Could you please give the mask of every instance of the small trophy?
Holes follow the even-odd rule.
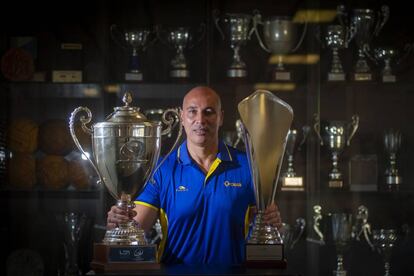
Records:
[[[201,24],[198,32],[192,31],[190,27],[173,27],[164,29],[158,25],[157,30],[157,35],[160,41],[172,48],[176,51],[175,56],[171,61],[170,77],[177,79],[185,79],[190,77],[190,72],[188,66],[187,58],[185,56],[185,50],[193,48],[204,37],[205,31],[205,25]]]
[[[141,69],[140,61],[138,55],[138,51],[145,51],[147,47],[155,41],[155,39],[150,40],[154,33],[148,28],[141,28],[122,31],[117,25],[113,24],[110,28],[111,37],[118,45],[124,49],[128,50],[130,52],[128,70],[124,76],[126,81],[143,81],[143,75]]]
[[[376,60],[384,63],[384,67],[381,72],[382,83],[383,82],[396,82],[396,76],[395,76],[391,67],[391,63],[394,61],[398,54],[397,50],[396,50],[392,48],[384,47],[381,47],[374,49],[374,57]]]
[[[318,136],[319,137],[321,146],[327,145],[330,150],[332,154],[332,169],[329,175],[329,179],[328,186],[331,188],[343,188],[344,184],[342,174],[339,168],[339,156],[342,151],[346,145],[349,146],[352,138],[356,132],[358,128],[359,124],[359,119],[358,115],[354,115],[350,123],[342,121],[330,121],[326,123],[323,127],[323,134],[321,137],[320,130],[320,124],[318,116],[315,116],[315,120],[314,129]]]
[[[178,125],[179,115],[177,109],[167,109],[163,115],[163,121],[166,125],[166,129],[162,129],[162,123],[148,120],[139,110],[139,108],[131,106],[132,98],[130,93],[125,93],[123,100],[124,106],[114,108],[114,112],[107,117],[106,121],[97,123],[90,128],[88,125],[92,117],[91,111],[85,107],[78,107],[71,114],[69,126],[72,137],[78,149],[85,155],[92,165],[100,179],[101,183],[105,185],[109,192],[117,201],[117,206],[124,209],[130,213],[135,206],[132,201],[142,190],[146,182],[151,180],[152,174],[165,159],[163,159],[155,169],[161,148],[161,137],[171,132],[173,125]],[[160,268],[156,258],[157,250],[156,245],[147,242],[142,229],[132,220],[106,232],[103,242],[94,244],[94,257],[91,267],[97,272],[107,272],[123,270],[146,269]],[[84,112],[87,116],[80,116],[81,128],[92,137],[93,157],[86,154],[75,133],[75,118],[79,112]],[[176,147],[181,135],[180,130],[174,144],[166,156]]]
[[[292,77],[291,72],[286,70],[283,63],[283,56],[298,50],[304,39],[306,33],[307,25],[306,23],[301,35],[299,39],[297,39],[298,30],[297,29],[297,24],[293,23],[291,18],[283,16],[274,16],[266,20],[262,21],[262,17],[259,11],[255,11],[255,14],[253,18],[253,27],[251,34],[255,32],[261,48],[270,53],[278,56],[278,62],[277,66],[272,74],[275,81],[291,81]],[[263,40],[259,34],[258,25],[263,25],[264,44]]]
[[[302,139],[300,143],[298,143],[298,130],[294,129],[289,130],[287,139],[286,150],[288,165],[286,172],[284,172],[282,178],[281,177],[282,182],[281,191],[304,191],[304,185],[302,176],[297,176],[296,171],[295,173],[293,162],[294,164],[294,156],[297,151],[306,141],[308,135],[310,131],[310,127],[305,125],[302,129],[303,134],[302,135]]]
[[[252,230],[246,246],[246,262],[247,266],[274,267],[282,268],[286,267],[283,242],[278,229],[270,225],[265,224],[263,220],[264,211],[267,205],[271,204],[274,200],[277,189],[279,174],[283,159],[287,137],[293,118],[293,110],[289,105],[281,100],[272,93],[264,90],[257,90],[251,95],[241,101],[238,105],[238,109],[241,119],[244,138],[254,189],[257,207],[257,212]]]
[[[358,58],[355,66],[354,79],[356,81],[372,81],[372,72],[367,62],[366,56],[368,56],[370,48],[370,44],[373,37],[377,36],[389,18],[389,7],[385,5],[381,7],[381,12],[377,12],[371,9],[353,9],[352,14],[349,19],[350,23],[347,22],[347,14],[343,5],[337,7],[338,18],[343,27],[350,30],[350,39],[354,38],[358,48]]]
[[[331,68],[328,73],[328,81],[345,81],[345,75],[341,61],[337,50],[341,49],[346,48],[348,44],[348,34],[347,30],[340,25],[328,25],[327,30],[325,38],[326,44],[332,51],[332,59]]]
[[[385,150],[388,156],[388,162],[387,168],[385,172],[385,182],[390,190],[398,190],[399,185],[402,183],[402,178],[399,173],[397,166],[397,154],[401,146],[401,142],[402,138],[400,131],[392,129],[389,129],[384,135],[384,144]]]
[[[232,78],[243,78],[247,76],[247,71],[245,62],[242,59],[240,55],[240,48],[244,46],[249,38],[250,27],[251,23],[252,16],[247,14],[238,14],[226,13],[220,18],[218,9],[213,12],[214,21],[215,25],[221,36],[223,40],[228,39],[230,46],[233,50],[233,58],[230,66],[227,70],[227,77]],[[224,27],[220,27],[221,24]],[[222,22],[220,25],[220,21]]]
[[[395,229],[375,229],[374,228],[372,238],[373,236],[374,249],[378,251],[381,255],[383,259],[384,263],[384,269],[385,273],[384,276],[391,276],[390,270],[391,270],[390,262],[392,250],[397,239],[397,234]]]

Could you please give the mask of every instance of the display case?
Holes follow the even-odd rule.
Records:
[[[114,201],[103,186],[97,184],[97,176],[75,148],[66,127],[71,113],[77,106],[86,106],[93,112],[93,122],[100,122],[120,104],[124,92],[131,92],[136,106],[146,111],[180,106],[184,94],[196,85],[209,85],[221,95],[225,119],[219,136],[232,145],[236,140],[237,103],[257,89],[269,90],[293,107],[294,113],[291,142],[286,148],[276,199],[284,222],[294,229],[297,222],[306,221],[304,232],[296,239],[286,240],[288,272],[307,275],[328,275],[346,270],[350,275],[379,275],[385,271],[384,261],[388,261],[392,275],[411,275],[414,271],[410,262],[413,258],[414,184],[412,148],[414,131],[410,122],[414,112],[411,106],[414,102],[413,33],[409,11],[401,1],[279,1],[134,1],[75,1],[61,4],[32,3],[23,9],[16,3],[2,4],[3,10],[22,20],[3,22],[0,33],[1,71],[0,100],[0,181],[1,213],[5,221],[0,228],[2,247],[2,274],[11,273],[24,264],[19,256],[27,255],[45,275],[59,275],[72,269],[87,273],[90,269],[93,242],[102,240],[105,231],[106,215]],[[76,242],[68,243],[68,224],[78,227]],[[276,37],[282,29],[290,34],[280,44]],[[332,229],[345,223],[348,228],[338,233]],[[391,236],[376,230],[394,230]],[[384,254],[383,248],[393,248]]]

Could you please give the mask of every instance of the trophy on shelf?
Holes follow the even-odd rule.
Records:
[[[129,52],[129,58],[128,71],[125,73],[124,77],[126,81],[143,81],[143,74],[141,70],[141,66],[138,53],[146,50],[148,46],[154,42],[153,33],[149,28],[140,28],[125,30],[121,30],[117,25],[113,24],[110,28],[111,37],[118,45]]]
[[[302,139],[300,143],[298,138],[299,134],[297,129],[290,129],[288,133],[286,148],[286,150],[288,165],[287,170],[283,174],[281,178],[282,182],[281,191],[304,191],[304,185],[302,176],[297,176],[297,175],[294,169],[294,155],[301,147],[306,141],[307,138],[310,131],[310,127],[305,125],[302,129]]]
[[[348,47],[349,39],[349,33],[346,28],[341,25],[328,25],[325,37],[325,41],[328,48],[332,49],[332,60],[331,67],[328,73],[328,81],[345,81],[345,74],[343,70],[343,66],[338,53],[338,50],[343,49]]]
[[[185,79],[190,77],[190,72],[187,59],[185,55],[185,50],[193,48],[197,43],[201,41],[204,36],[205,32],[205,24],[201,24],[197,32],[193,30],[189,27],[179,26],[181,27],[174,27],[164,28],[160,26],[157,26],[157,35],[159,40],[176,51],[175,55],[171,62],[170,77],[176,79]]]
[[[390,261],[392,250],[397,239],[397,234],[395,229],[375,229],[374,228],[372,237],[373,239],[374,249],[378,251],[382,257],[384,262],[384,269],[385,273],[384,276],[391,276],[390,269],[391,271]]]
[[[358,208],[358,214],[354,223],[353,220],[353,215],[349,213],[331,213],[324,215],[322,213],[322,207],[318,205],[313,206],[314,213],[313,217],[314,221],[312,226],[313,230],[307,239],[308,241],[323,245],[329,243],[335,245],[337,256],[337,261],[336,268],[332,273],[337,276],[342,276],[346,275],[346,271],[344,268],[344,260],[343,255],[349,247],[351,240],[354,239],[359,240],[359,236],[363,233],[368,242],[371,246],[371,241],[369,240],[367,231],[371,228],[367,221],[367,217],[362,217],[358,215],[362,212],[368,215],[368,209],[362,205]]]
[[[329,179],[328,186],[331,188],[343,188],[344,184],[343,181],[343,177],[339,167],[339,155],[343,150],[345,146],[349,146],[351,141],[357,130],[359,125],[359,119],[358,115],[353,115],[350,123],[343,121],[329,121],[323,125],[323,133],[321,137],[320,122],[319,118],[316,114],[315,119],[314,129],[319,138],[321,146],[326,145],[332,153],[332,169],[329,175]]]
[[[353,9],[348,24],[347,19],[347,13],[344,6],[342,5],[337,7],[338,18],[342,26],[350,31],[350,38],[354,38],[358,49],[358,55],[353,78],[356,81],[372,81],[372,72],[367,62],[366,58],[369,54],[372,38],[379,35],[380,31],[388,20],[389,16],[389,7],[385,5],[381,7],[381,11],[377,12],[371,9]]]
[[[402,183],[402,178],[399,173],[397,163],[397,153],[401,147],[401,143],[402,137],[400,130],[388,129],[385,133],[383,138],[385,150],[388,156],[388,164],[385,173],[385,182],[390,190],[398,190],[399,185]]]
[[[285,262],[283,241],[277,228],[264,223],[263,218],[265,207],[274,202],[281,167],[286,144],[287,137],[293,118],[293,110],[289,105],[281,100],[272,93],[264,90],[257,90],[238,104],[238,109],[241,121],[241,125],[243,132],[245,145],[252,177],[257,208],[257,212],[251,234],[247,241],[246,250],[246,265],[251,266],[285,267],[287,262]]]
[[[253,27],[251,34],[254,32],[256,35],[261,48],[275,56],[277,55],[278,63],[272,75],[272,79],[276,81],[292,81],[292,76],[291,72],[285,69],[283,61],[284,58],[287,54],[292,53],[298,50],[304,39],[307,27],[307,23],[306,22],[299,39],[297,39],[298,32],[297,24],[293,22],[291,18],[286,16],[275,16],[263,21],[260,12],[256,10],[253,19]],[[264,42],[259,33],[258,26],[263,25]]]
[[[382,62],[383,62],[384,66],[382,70],[381,71],[381,76],[382,82],[394,82],[396,81],[396,77],[393,72],[391,65],[392,63],[396,58],[398,54],[397,50],[393,48],[389,47],[379,47],[374,49],[374,56],[375,60]]]
[[[232,78],[243,78],[247,76],[247,71],[245,62],[242,59],[240,55],[240,49],[246,44],[249,39],[249,34],[251,26],[252,16],[248,14],[241,14],[227,13],[222,16],[218,15],[221,13],[216,9],[213,13],[213,18],[215,25],[221,36],[223,40],[228,40],[231,48],[233,49],[233,57],[230,66],[227,70],[227,77]]]
[[[63,231],[64,242],[65,260],[65,266],[63,275],[81,275],[79,270],[78,261],[79,241],[83,234],[84,229],[87,221],[87,217],[83,214],[73,213],[75,212],[68,212],[70,213],[57,214],[56,218],[59,224]]]
[[[139,108],[132,106],[132,97],[130,93],[125,93],[123,98],[124,106],[120,107],[115,107],[113,112],[102,122],[96,123],[91,127],[87,126],[91,122],[92,116],[91,111],[86,107],[78,107],[71,113],[69,126],[72,137],[77,147],[88,159],[99,177],[101,183],[105,185],[109,192],[117,201],[117,206],[124,209],[130,214],[135,205],[133,201],[141,191],[146,182],[151,180],[153,173],[165,159],[160,162],[158,167],[154,169],[160,154],[161,146],[161,137],[170,133],[174,125],[178,125],[179,115],[177,109],[168,109],[164,112],[162,120],[166,126],[163,130],[162,123],[148,120],[139,110]],[[95,271],[104,271],[104,272],[145,268],[151,269],[159,267],[156,257],[156,245],[148,244],[144,236],[144,232],[132,219],[126,223],[106,232],[103,242],[94,244],[94,259],[91,265]],[[92,137],[93,153],[92,157],[86,154],[75,133],[75,118],[80,112],[87,114],[79,117],[82,129]],[[174,143],[167,155],[176,147],[181,135],[181,128]]]
[[[304,218],[300,217],[296,219],[295,225],[292,226],[286,223],[282,223],[282,227],[279,229],[284,246],[287,251],[292,250],[295,246],[296,244],[302,236],[304,232],[306,224],[306,222]]]

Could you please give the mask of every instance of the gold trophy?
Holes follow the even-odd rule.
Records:
[[[161,136],[168,134],[179,119],[178,110],[174,109],[167,109],[163,115],[163,122],[167,127],[162,130],[162,123],[148,120],[139,110],[139,108],[131,106],[132,98],[130,93],[126,93],[123,98],[124,106],[114,108],[114,112],[109,115],[104,122],[100,122],[88,127],[92,117],[91,111],[85,107],[78,107],[71,114],[69,127],[73,139],[77,147],[89,160],[99,177],[99,181],[104,184],[109,192],[117,201],[117,205],[129,212],[136,206],[132,201],[141,191],[147,181],[151,178],[161,150]],[[147,243],[142,229],[132,220],[106,232],[103,242],[94,244],[94,258],[90,266],[97,272],[106,272],[128,270],[159,268],[156,245]],[[85,152],[75,133],[75,121],[76,115],[83,111],[87,116],[80,116],[80,121],[82,125],[82,129],[92,137],[92,154]],[[181,135],[181,130],[177,133],[177,138],[168,155],[178,143]]]
[[[269,267],[285,267],[286,263],[284,253],[283,241],[279,232],[276,228],[263,222],[263,216],[266,206],[274,202],[278,181],[280,171],[286,144],[287,137],[293,118],[293,112],[292,108],[269,91],[261,90],[257,90],[238,104],[238,110],[240,115],[245,145],[252,177],[257,208],[257,213],[252,231],[246,246],[246,263],[248,266]]]

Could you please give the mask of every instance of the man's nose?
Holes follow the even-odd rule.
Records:
[[[196,122],[202,124],[204,124],[206,121],[206,117],[204,113],[202,112],[198,112],[196,118]]]

